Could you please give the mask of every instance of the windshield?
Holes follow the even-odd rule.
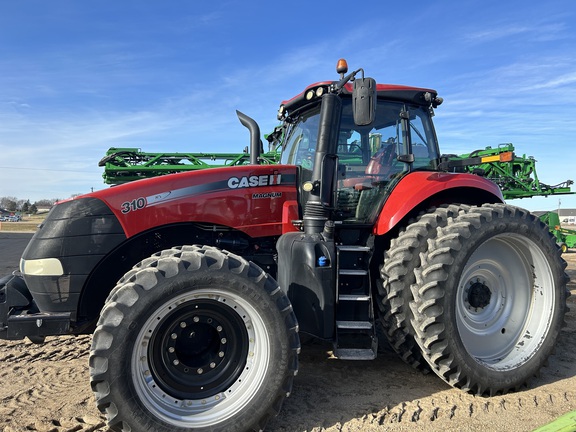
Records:
[[[437,143],[428,110],[422,107],[410,106],[398,102],[378,101],[375,122],[367,126],[358,126],[354,124],[350,99],[346,99],[343,104],[343,108],[337,153],[340,159],[340,163],[346,165],[350,171],[366,169],[372,158],[379,153],[386,153],[387,159],[380,158],[379,164],[384,164],[391,173],[406,170],[408,165],[396,160],[398,156],[409,153],[407,134],[402,129],[400,114],[404,109],[410,115],[410,136],[412,144],[412,153],[415,158],[412,169],[433,168],[432,162],[438,158]],[[314,159],[318,130],[320,107],[304,113],[296,119],[287,132],[287,138],[283,146],[282,163],[299,165],[311,170]]]

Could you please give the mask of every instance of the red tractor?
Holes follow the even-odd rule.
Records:
[[[291,391],[303,335],[333,342],[333,355],[343,360],[374,359],[378,352],[377,325],[401,357],[415,368],[432,370],[451,385],[479,395],[506,393],[524,385],[545,363],[558,338],[566,309],[566,265],[547,227],[529,212],[505,204],[498,186],[477,175],[451,172],[451,162],[440,154],[432,121],[433,111],[442,101],[435,90],[377,83],[360,69],[348,74],[345,61],[338,62],[339,80],[314,84],[279,107],[280,126],[267,138],[283,152],[279,165],[259,165],[262,146],[258,124],[240,112],[238,116],[251,133],[251,164],[168,175],[135,181],[56,204],[25,250],[18,273],[0,279],[0,338],[43,341],[45,336],[94,333],[90,355],[90,379],[97,403],[113,430],[198,431],[262,430]]]

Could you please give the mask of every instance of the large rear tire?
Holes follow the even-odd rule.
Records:
[[[93,338],[90,360],[91,385],[99,408],[106,415],[111,429],[121,431],[231,431],[262,430],[269,419],[278,413],[285,398],[289,395],[298,365],[299,344],[297,322],[288,298],[273,279],[255,265],[235,255],[210,247],[185,246],[161,252],[141,262],[122,279],[110,295],[102,312]]]
[[[413,325],[424,356],[435,372],[449,384],[475,394],[499,394],[518,389],[540,371],[553,349],[564,321],[567,297],[565,263],[547,227],[527,211],[503,204],[491,204],[469,210],[438,230],[438,234],[422,257],[422,266],[416,270],[417,284],[413,286]]]
[[[437,229],[447,224],[448,218],[452,218],[465,211],[470,206],[458,205],[449,205],[443,207],[433,208],[422,214],[415,220],[411,221],[406,228],[399,233],[398,237],[392,240],[389,248],[385,253],[384,263],[380,270],[381,284],[378,285],[380,320],[390,345],[405,362],[416,369],[426,373],[431,370],[422,356],[420,348],[414,338],[414,331],[411,324],[412,312],[409,305],[413,298],[410,286],[416,282],[414,270],[420,266],[420,254],[426,251],[428,247],[428,241],[436,237]]]

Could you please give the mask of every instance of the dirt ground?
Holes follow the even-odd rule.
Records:
[[[279,416],[269,424],[268,431],[505,431],[530,431],[576,409],[576,249],[563,255],[569,263],[568,271],[573,281],[570,285],[572,296],[569,300],[570,311],[558,344],[557,351],[539,377],[533,380],[528,388],[516,393],[488,398],[476,397],[451,388],[433,374],[423,375],[404,364],[395,354],[387,350],[375,360],[354,362],[330,359],[327,353],[329,346],[305,345],[300,358],[300,368],[291,397],[287,399]],[[66,431],[106,431],[105,419],[96,408],[89,385],[88,359],[90,336],[50,338],[45,345],[35,345],[27,341],[0,341],[0,432],[23,431],[61,432]],[[8,273],[9,266],[18,261],[20,250],[12,262],[0,261],[0,276]],[[10,246],[8,242],[0,236],[0,247]]]

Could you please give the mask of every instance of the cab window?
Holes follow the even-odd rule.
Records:
[[[312,170],[313,165],[318,133],[320,106],[318,108],[307,112],[298,118],[296,122],[291,126],[287,132],[287,139],[283,147],[283,151],[281,161],[282,164],[292,164],[299,165],[307,169]]]

